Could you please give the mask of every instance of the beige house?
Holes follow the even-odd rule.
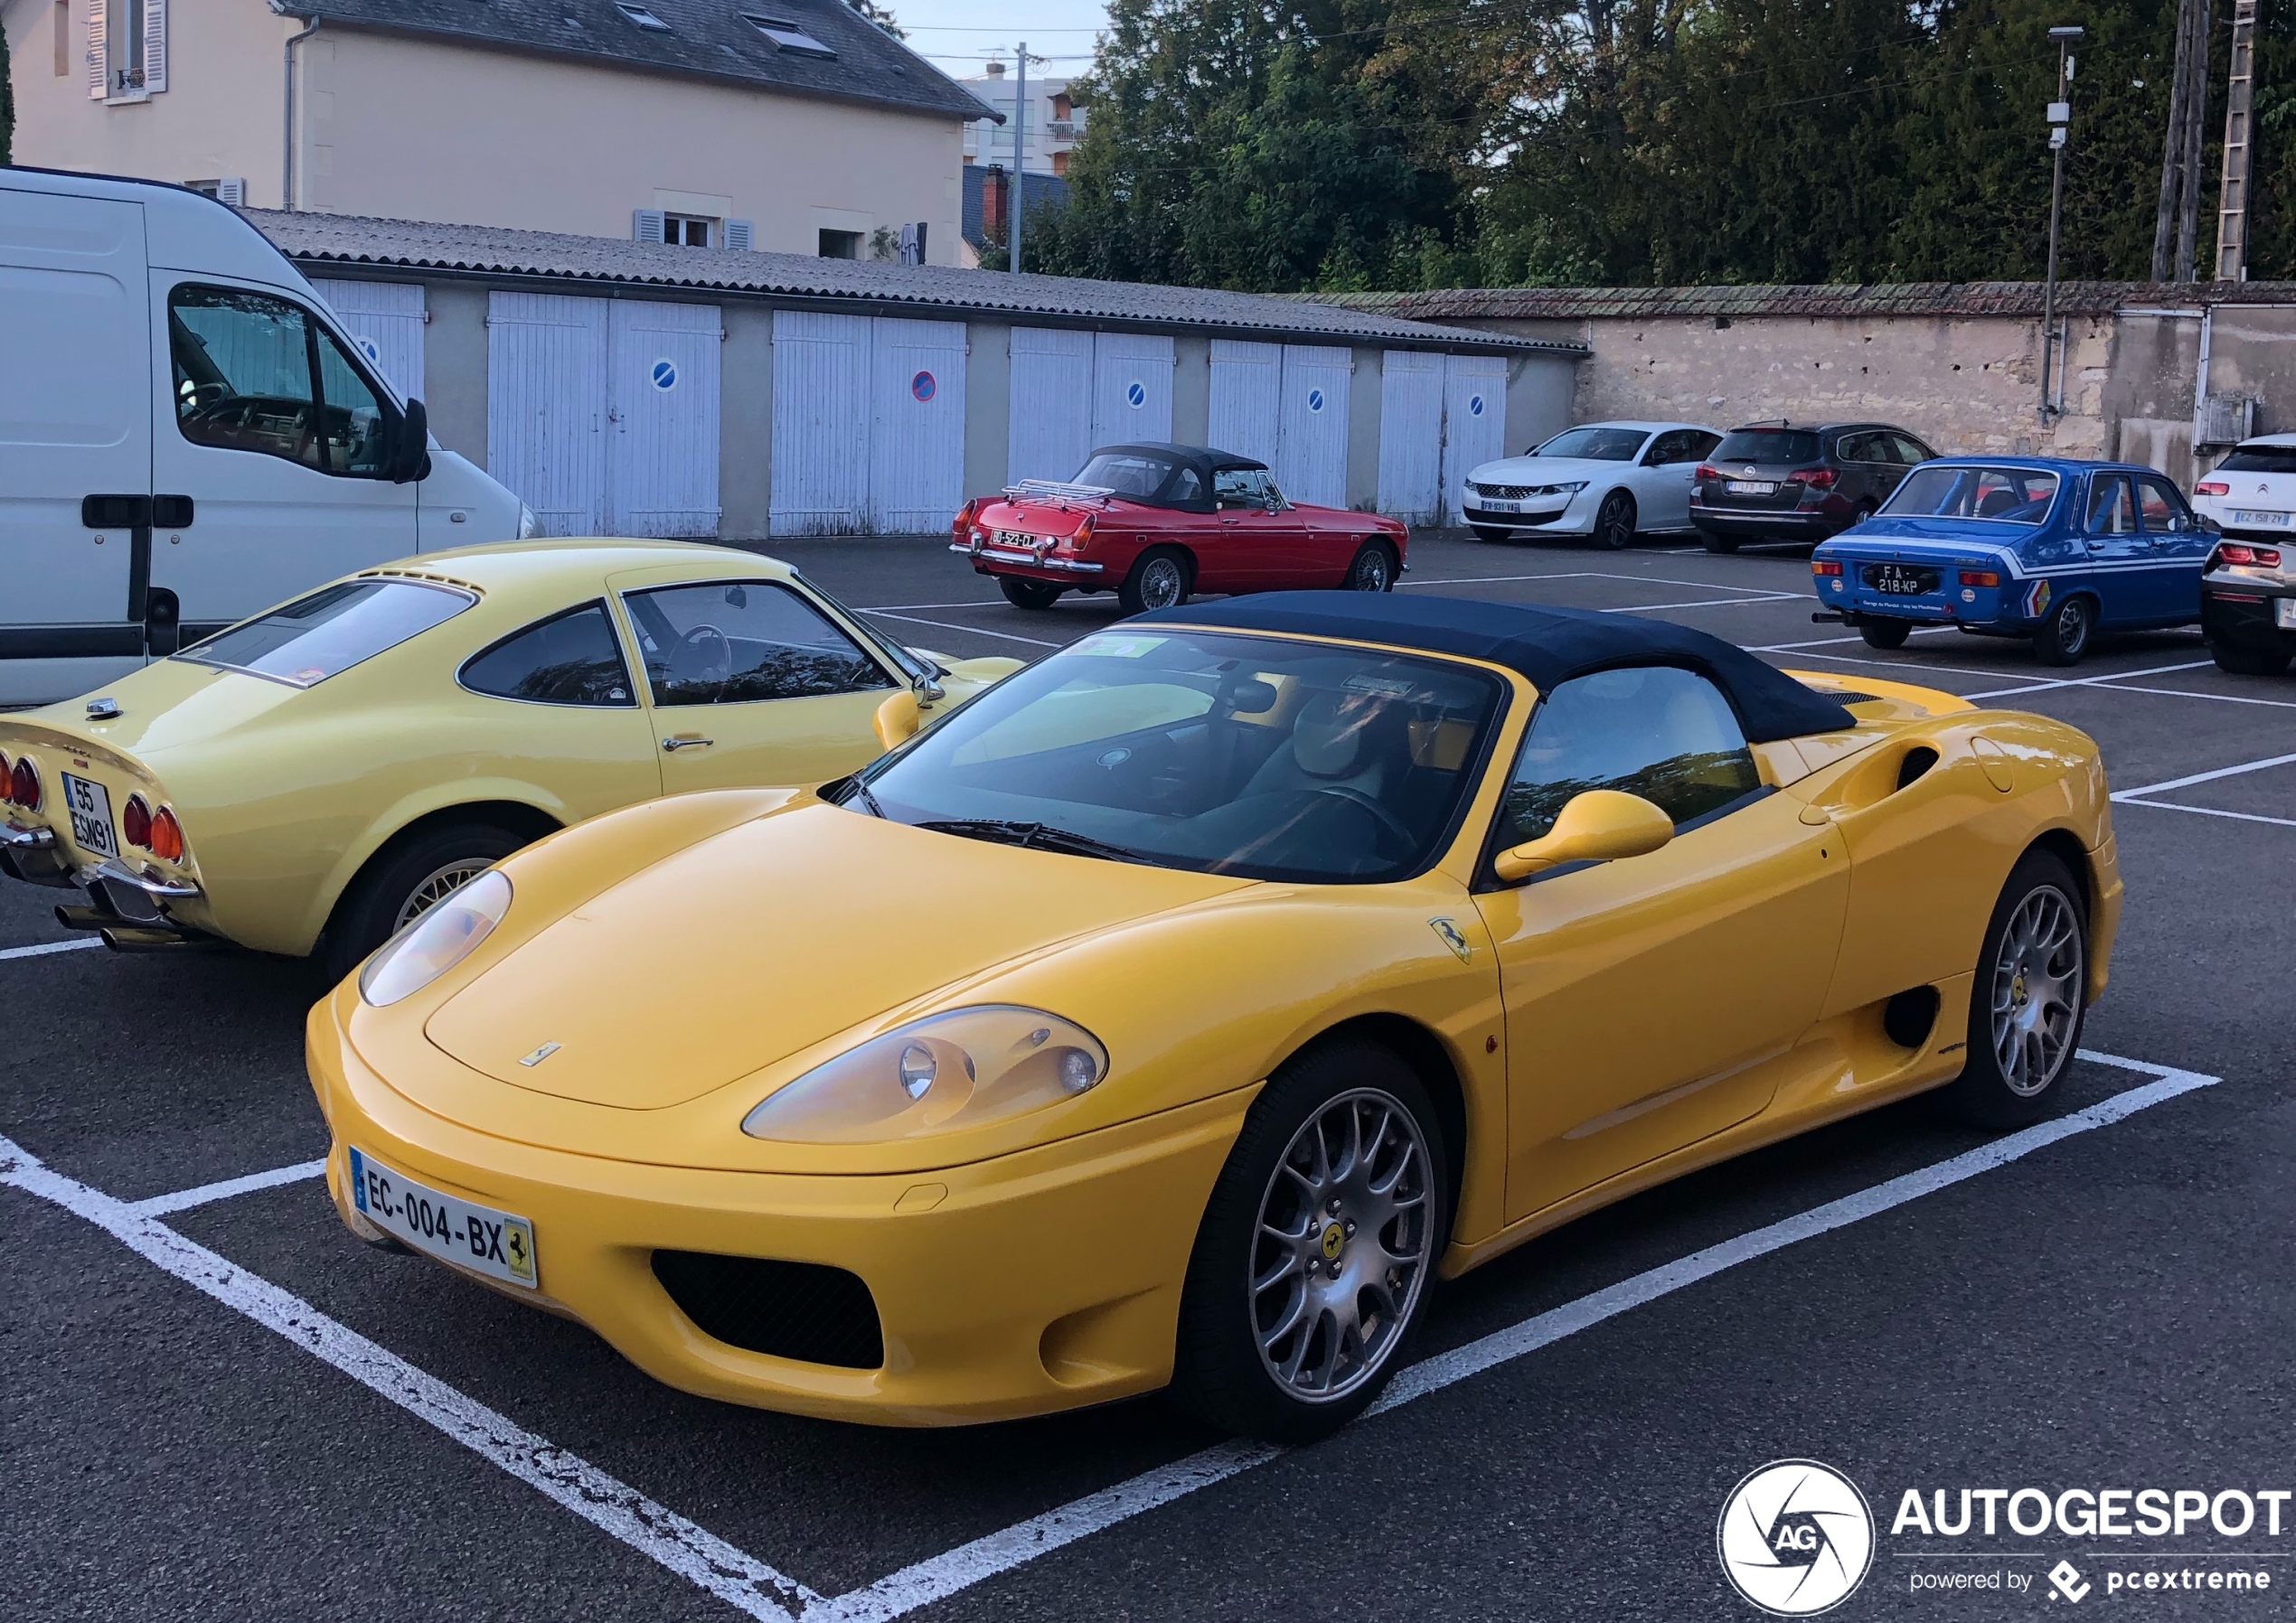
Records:
[[[965,127],[989,110],[940,71],[838,0],[0,0],[11,49],[18,163],[185,183],[249,205],[852,258],[921,224],[927,263],[957,262]]]

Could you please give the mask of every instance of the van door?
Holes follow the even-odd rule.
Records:
[[[151,347],[143,289],[146,276],[143,208],[135,202],[0,190],[0,705],[51,699],[107,680],[140,660],[144,639],[128,609],[136,533],[147,514],[151,487]]]
[[[151,586],[176,594],[187,638],[247,615],[328,579],[417,550],[417,483],[394,484],[388,476],[397,407],[339,337],[306,305],[278,292],[182,279],[171,271],[153,273],[150,318],[170,357],[154,394],[152,470],[155,492],[190,497],[191,521],[154,529]]]

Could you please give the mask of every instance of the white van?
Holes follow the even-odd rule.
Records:
[[[321,581],[421,550],[529,535],[534,521],[516,497],[469,462],[429,441],[421,402],[400,399],[368,362],[307,280],[242,217],[215,200],[174,185],[41,170],[0,168],[0,706],[51,701],[79,693]]]

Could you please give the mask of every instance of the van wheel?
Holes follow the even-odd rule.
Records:
[[[2088,651],[2094,627],[2094,604],[2084,596],[2074,595],[2062,598],[2034,635],[2034,646],[2041,664],[2057,667],[2070,666],[2079,661]]]
[[[1948,1108],[1966,1121],[1987,1127],[2013,1128],[2028,1124],[2045,1114],[2078,1047],[2084,1016],[2086,924],[2082,887],[2062,858],[2047,849],[2032,849],[2019,860],[2004,887],[1984,935],[1971,1000],[1964,1069],[1943,1095]]]
[[[998,584],[1002,594],[1012,605],[1030,610],[1042,610],[1051,608],[1062,594],[1062,588],[1050,584],[1015,577],[998,577]]]
[[[1120,604],[1128,614],[1184,605],[1190,596],[1190,570],[1186,556],[1174,548],[1158,548],[1142,556],[1135,563],[1119,590]]]
[[[327,973],[338,981],[355,969],[379,947],[446,896],[528,842],[497,824],[474,821],[445,824],[427,830],[371,861],[346,893],[328,927],[323,949]]]
[[[1208,1203],[1186,1274],[1179,1321],[1172,1394],[1181,1406],[1222,1430],[1292,1444],[1328,1436],[1368,1407],[1394,1372],[1418,1321],[1448,1230],[1448,1194],[1439,1118],[1416,1073],[1390,1050],[1360,1041],[1339,1041],[1303,1055],[1279,1071],[1254,1102]]]
[[[1861,620],[1858,627],[1861,637],[1869,646],[1883,650],[1896,650],[1903,647],[1908,639],[1912,626],[1908,623],[1894,620]]]

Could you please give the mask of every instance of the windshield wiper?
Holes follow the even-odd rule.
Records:
[[[835,783],[824,786],[834,792],[836,797],[833,803],[847,804],[856,796],[861,801],[870,813],[881,820],[890,821],[889,817],[866,783],[857,774],[843,780],[842,786]]]
[[[949,819],[923,821],[914,826],[959,836],[1023,847],[1152,866],[1154,859],[1128,849],[1039,821],[992,819]]]

